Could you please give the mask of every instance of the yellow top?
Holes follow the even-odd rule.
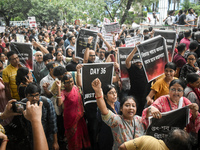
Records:
[[[150,136],[144,135],[146,136],[142,136],[129,141],[124,143],[127,149],[128,150],[169,150],[168,148],[162,140],[159,140],[151,136]]]
[[[154,101],[155,100],[161,96],[166,95],[170,94],[169,93],[169,84],[166,83],[164,79],[164,77],[158,80],[152,85],[151,89],[156,91],[156,93],[154,97]],[[175,76],[174,79],[177,79]]]
[[[11,98],[15,99],[20,100],[20,99],[17,88],[16,81],[16,77],[18,68],[14,67],[10,64],[3,70],[3,72],[2,77],[4,82],[7,83],[9,83],[11,95]]]

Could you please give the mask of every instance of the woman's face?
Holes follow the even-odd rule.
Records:
[[[122,114],[125,119],[132,120],[134,116],[135,115],[137,110],[135,101],[132,99],[128,99],[123,105],[121,109]]]
[[[62,54],[63,53],[59,52],[56,57],[58,61],[62,61]]]
[[[74,85],[74,81],[73,78],[70,78],[69,80],[65,82],[64,86],[66,91],[69,92],[71,91]]]
[[[115,89],[116,88],[112,88],[107,94],[105,98],[108,104],[113,103],[115,103],[117,100],[117,93]]]
[[[5,53],[4,55],[2,52],[0,59],[4,62],[6,59]]]
[[[189,83],[191,87],[192,86],[194,88],[199,88],[200,86],[200,78],[198,78],[198,80],[192,83]]]
[[[68,56],[72,56],[72,52],[73,50],[72,49],[68,49]]]
[[[196,61],[196,59],[194,55],[189,55],[187,58],[187,63],[192,66],[194,66],[194,65]]]
[[[183,90],[184,90],[182,86],[180,84],[176,83],[174,85],[170,87],[169,92],[170,99],[174,102],[179,102],[179,99],[183,96],[184,92]]]
[[[172,69],[170,68],[165,68],[165,70],[164,70],[166,78],[170,79],[174,79],[173,78],[176,72]]]

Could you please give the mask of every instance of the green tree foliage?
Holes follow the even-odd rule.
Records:
[[[46,23],[47,22],[53,21],[57,21],[61,19],[60,18],[59,10],[56,5],[55,5],[48,0],[32,0],[32,8],[29,10],[28,15],[29,16],[34,16],[36,17],[36,21],[41,23],[42,25]]]
[[[27,14],[29,10],[32,6],[31,4],[31,0],[0,0],[0,15],[5,18],[4,19],[6,23],[6,25],[9,25],[9,22],[11,19],[12,18],[18,17],[23,19],[27,19]]]

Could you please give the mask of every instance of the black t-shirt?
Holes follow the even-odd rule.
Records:
[[[78,64],[79,63],[75,63],[75,62],[71,60],[66,66],[67,71],[76,71],[76,67]]]
[[[186,19],[186,15],[184,14],[183,14],[179,17],[179,21],[178,24],[180,25],[184,25],[187,24],[183,21]]]
[[[143,97],[145,98],[147,95],[150,89],[150,84],[148,82],[143,68],[141,69],[140,70],[137,66],[136,67],[133,63],[129,69],[127,69],[129,74],[130,81],[131,87],[129,94],[130,95],[132,95],[138,97],[138,96],[142,98]]]

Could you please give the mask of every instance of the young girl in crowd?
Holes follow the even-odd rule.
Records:
[[[176,72],[176,65],[174,63],[170,62],[166,64],[165,67],[164,74],[165,72],[165,77],[160,79],[155,82],[151,88],[151,90],[147,97],[146,96],[147,102],[147,104],[150,105],[158,98],[163,95],[165,95],[169,93],[169,86],[170,82],[174,79],[174,76]],[[154,96],[154,100],[152,99]]]

